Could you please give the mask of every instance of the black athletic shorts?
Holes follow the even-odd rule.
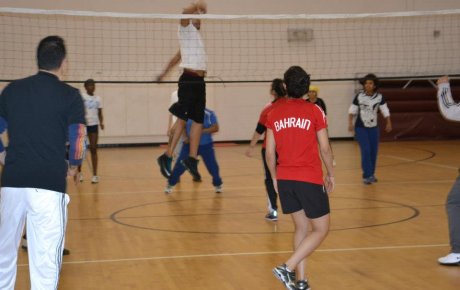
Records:
[[[87,133],[98,133],[98,129],[99,125],[95,125],[91,126],[87,126]]]
[[[204,112],[206,104],[206,87],[204,77],[199,76],[189,72],[184,72],[179,79],[178,90],[178,102],[174,103],[169,109],[170,112],[177,117],[185,121],[189,119],[202,124],[204,120]]]
[[[279,196],[281,203],[283,214],[290,214],[303,209],[307,217],[311,219],[318,218],[330,213],[329,199],[324,186],[322,185],[299,181],[287,180],[277,180],[278,186]]]

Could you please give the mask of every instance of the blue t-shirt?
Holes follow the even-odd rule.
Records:
[[[204,119],[203,124],[203,129],[212,127],[213,125],[217,124],[217,118],[214,112],[208,109],[205,109]],[[201,136],[200,142],[200,146],[209,144],[213,142],[212,135],[212,134],[203,132]],[[192,123],[192,120],[188,119],[186,126],[186,131],[188,136],[190,136],[190,132]]]

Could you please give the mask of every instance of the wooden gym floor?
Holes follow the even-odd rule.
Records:
[[[260,148],[254,151],[254,158],[248,158],[244,155],[247,145],[216,147],[225,193],[215,194],[209,176],[201,165],[203,183],[193,183],[188,173],[183,174],[180,184],[168,195],[163,193],[165,179],[161,177],[155,159],[164,150],[158,147],[132,148],[104,148],[99,150],[100,169],[100,184],[91,185],[88,164],[84,165],[85,181],[77,186],[69,184],[68,189],[71,197],[66,243],[72,254],[64,258],[59,290],[144,289],[230,290],[253,289],[277,290],[285,288],[272,276],[271,269],[286,260],[291,250],[293,226],[289,216],[281,216],[277,223],[265,221],[266,203]],[[359,149],[355,141],[332,142],[337,163],[336,172],[337,188],[330,196],[332,225],[330,233],[323,244],[308,260],[307,273],[313,290],[350,290],[419,289],[458,290],[460,286],[460,267],[445,267],[437,264],[437,258],[449,253],[447,223],[444,205],[446,196],[458,174],[457,168],[460,164],[460,140],[442,141],[381,143],[377,172],[379,183],[365,186],[361,181]],[[27,254],[20,249],[16,289],[29,289]]]

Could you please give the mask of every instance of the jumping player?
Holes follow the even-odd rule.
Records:
[[[170,61],[163,73],[157,78],[160,82],[164,77],[175,65],[181,61],[180,67],[184,70],[179,80],[178,87],[178,102],[172,105],[168,110],[174,115],[178,117],[175,126],[174,134],[170,136],[167,149],[157,160],[162,175],[168,179],[171,175],[171,167],[173,152],[184,130],[188,119],[192,119],[192,124],[189,137],[190,143],[190,150],[188,158],[182,161],[183,165],[192,175],[196,180],[201,179],[198,169],[198,161],[197,157],[204,117],[204,111],[206,103],[206,90],[204,78],[206,74],[206,55],[203,42],[199,31],[201,27],[201,23],[199,19],[180,19],[179,34],[180,50]],[[207,6],[204,1],[200,0],[193,3],[183,10],[183,14],[202,14],[207,12]]]

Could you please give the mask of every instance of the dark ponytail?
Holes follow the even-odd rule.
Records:
[[[275,92],[276,96],[275,100],[276,99],[287,96],[286,95],[286,91],[285,89],[283,80],[282,80],[278,78],[274,78],[271,84],[271,90]]]

